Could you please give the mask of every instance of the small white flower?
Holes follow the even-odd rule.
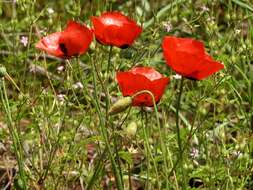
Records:
[[[83,86],[81,82],[78,82],[74,84],[73,87],[75,89],[83,89]]]
[[[241,32],[241,30],[240,29],[236,29],[235,32],[236,34],[240,34]]]
[[[174,75],[173,74],[172,78],[178,80],[182,78],[182,76],[178,74]]]
[[[50,6],[48,9],[47,7],[47,11],[49,14],[53,14],[54,12],[54,11]]]
[[[138,150],[131,145],[130,149],[129,147],[128,150],[131,155],[132,154],[137,154],[138,152]]]
[[[243,156],[241,155],[243,155],[241,151],[236,150],[232,152],[233,156],[238,157],[236,158],[241,157]]]
[[[42,91],[43,96],[44,95],[47,95],[48,93],[47,89],[45,87]]]
[[[24,46],[25,48],[27,46],[28,42],[28,37],[24,36],[22,36],[20,40],[20,41]]]
[[[199,150],[198,149],[193,147],[190,152],[190,157],[195,158],[199,157]]]
[[[65,95],[63,94],[59,94],[58,93],[57,98],[59,102],[64,102],[65,98]]]
[[[57,71],[60,72],[61,72],[66,68],[62,65],[61,65],[57,67]]]
[[[171,22],[167,22],[163,23],[163,25],[164,26],[166,31],[169,32],[171,31],[173,27],[172,26]]]
[[[216,23],[214,22],[215,18],[211,16],[207,18],[207,22],[211,22],[212,25]]]
[[[209,8],[204,5],[202,7],[201,5],[201,10],[205,12],[209,11]]]

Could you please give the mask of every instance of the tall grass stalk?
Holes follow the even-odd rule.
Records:
[[[151,92],[147,90],[142,90],[133,95],[132,98],[133,98],[141,94],[143,94],[145,93],[150,95],[152,99],[154,109],[156,117],[156,121],[159,133],[160,138],[160,144],[162,152],[163,162],[164,162],[165,174],[167,180],[168,178],[168,172],[166,172],[170,170],[168,170],[167,159],[167,155],[168,157],[166,146],[164,140],[165,139],[163,135],[162,134],[161,130],[161,126],[159,118],[159,115],[156,103],[155,98],[152,92]],[[146,143],[150,144],[149,143],[147,135],[146,137],[146,132],[144,129],[144,133],[146,138]],[[168,184],[166,182],[166,188]],[[152,153],[149,154],[152,156]],[[159,177],[157,180],[159,181]],[[155,161],[154,164],[155,166]],[[158,183],[159,185],[159,182]]]
[[[120,190],[123,190],[124,188],[122,179],[120,173],[119,169],[115,161],[114,155],[110,145],[109,136],[107,129],[108,125],[108,112],[109,108],[108,107],[106,111],[105,118],[103,115],[101,111],[101,109],[98,98],[97,85],[96,75],[98,77],[103,90],[105,90],[104,86],[99,73],[93,60],[92,62],[92,76],[94,87],[95,102],[96,102],[95,107],[99,117],[100,122],[99,124],[102,137],[105,143],[106,149],[108,150],[109,156],[112,166],[113,171],[116,179],[117,188]]]
[[[18,163],[18,167],[19,171],[20,179],[18,179],[18,185],[25,190],[27,189],[26,174],[24,168],[24,158],[22,145],[21,140],[19,135],[18,130],[13,123],[14,123],[13,118],[12,120],[12,115],[11,111],[7,94],[5,84],[4,78],[0,79],[0,93],[2,105],[3,105],[7,120],[9,132],[10,132],[13,143],[14,153]],[[20,180],[22,181],[20,182],[19,180]]]

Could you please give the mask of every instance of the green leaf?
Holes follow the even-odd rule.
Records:
[[[121,151],[119,153],[119,157],[126,161],[128,164],[132,165],[133,164],[133,160],[131,154],[129,152]]]

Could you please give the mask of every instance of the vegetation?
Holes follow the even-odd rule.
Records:
[[[231,189],[253,190],[253,184],[253,22],[253,3],[249,0],[138,0],[82,0],[68,1],[18,0],[14,1],[4,0],[0,2],[0,90],[0,189],[133,189]],[[65,28],[67,21],[72,19],[92,27],[90,18],[111,10],[117,10],[130,17],[144,29],[132,46],[124,49],[102,45],[94,40],[87,53],[70,59],[56,58],[36,49],[35,45],[42,37]],[[131,107],[121,113],[108,115],[109,108],[119,99],[123,97],[116,80],[116,72],[128,70],[135,66],[147,66],[152,67],[171,79],[161,100],[155,107]],[[224,69],[201,81],[178,78],[173,70],[166,65],[161,45],[164,36],[173,36],[193,38],[204,42],[206,51],[216,60],[225,64]],[[108,71],[108,62],[111,63]]]

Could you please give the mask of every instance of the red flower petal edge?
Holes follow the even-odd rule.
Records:
[[[42,38],[36,45],[36,48],[40,49],[47,52],[48,54],[63,58],[69,58],[73,56],[80,55],[86,52],[93,38],[93,34],[91,30],[89,28],[74,21],[69,21],[64,31],[60,32],[53,33],[47,36]]]
[[[35,47],[42,50],[47,52],[48,54],[53,55],[59,57],[63,57],[64,55],[64,54],[61,50],[59,46],[59,41],[61,34],[61,32],[58,32],[54,33],[42,38],[36,45]]]
[[[105,45],[110,45],[115,46],[121,48],[125,48],[132,45],[135,39],[139,36],[142,31],[142,28],[136,24],[136,22],[127,17],[121,13],[119,12],[106,12],[101,15],[102,16],[96,17],[91,17],[91,20],[93,24],[96,40]]]
[[[162,96],[168,83],[169,83],[169,78],[165,77],[162,76],[159,72],[154,69],[150,67],[135,67],[128,71],[122,72],[118,72],[116,76],[120,89],[122,92],[123,96],[132,96],[138,92],[143,90],[147,90],[153,93],[153,94],[155,98],[155,102],[158,103]],[[135,97],[133,101],[133,106],[145,106],[152,107],[153,105],[152,97],[148,94],[146,92]]]
[[[205,51],[203,43],[199,41],[189,38],[179,38],[172,36],[166,36],[163,40],[162,46],[164,57],[168,66],[169,66],[176,72],[184,77],[193,79],[198,80],[202,80],[220,70],[224,68],[224,65],[212,59]]]

